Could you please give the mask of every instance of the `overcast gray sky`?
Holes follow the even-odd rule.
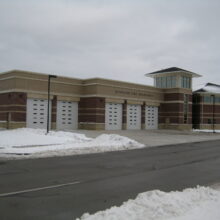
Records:
[[[9,0],[0,0],[0,72],[12,69],[19,69],[82,78],[102,77],[112,79],[128,81],[152,85],[152,80],[143,76],[146,73],[174,66],[186,69],[204,76],[193,81],[196,88],[202,83],[209,82],[220,84],[220,24],[220,0],[214,0],[107,0]]]

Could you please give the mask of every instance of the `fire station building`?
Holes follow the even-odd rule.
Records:
[[[154,78],[154,86],[144,85],[120,81],[97,78],[85,79],[79,79],[60,76],[51,79],[50,86],[51,90],[49,98],[50,110],[49,124],[52,129],[63,130],[86,129],[109,130],[132,129],[177,129],[184,130],[192,129],[194,123],[201,128],[208,128],[203,123],[211,124],[206,113],[211,114],[212,108],[207,106],[206,99],[201,100],[202,91],[197,91],[194,95],[194,99],[192,92],[192,79],[201,75],[186,70],[175,67],[170,68],[146,74],[146,76]],[[47,120],[48,90],[48,75],[39,73],[17,70],[0,73],[0,127],[9,128],[18,128],[22,127],[37,128],[46,128]],[[196,105],[193,105],[193,100],[199,100]],[[218,119],[215,123],[220,123]],[[216,113],[220,109],[216,109]]]

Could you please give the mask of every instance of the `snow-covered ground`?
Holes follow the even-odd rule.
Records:
[[[200,129],[202,130],[198,129],[193,129],[194,132],[200,132],[213,133],[213,130],[207,129]],[[216,133],[220,133],[220,130],[214,130]]]
[[[204,220],[220,220],[220,191],[212,189],[208,187],[196,187],[198,188],[187,189],[181,192],[177,191],[168,193],[157,190],[141,193],[133,200],[129,200],[125,202],[119,207],[113,207],[104,211],[100,211],[92,215],[86,213],[79,219],[82,220],[137,220]]]
[[[29,158],[67,155],[87,153],[103,152],[108,151],[141,148],[145,146],[131,139],[115,134],[102,134],[95,138],[89,138],[82,134],[70,132],[54,131],[50,131],[50,133],[46,135],[45,130],[39,129],[35,129],[21,128],[23,129],[5,130],[0,130],[0,157],[17,157],[22,158],[24,157]]]
[[[73,132],[52,131],[47,135],[45,135],[46,130],[39,129],[35,129],[21,128],[23,129],[5,130],[0,130],[0,160],[6,158],[11,159],[34,158],[54,156],[61,156],[77,154],[93,153],[122,150],[146,147],[153,147],[174,144],[213,140],[220,140],[220,133],[213,134],[209,129],[206,133],[201,130],[193,132],[188,132],[168,130],[130,130],[108,131],[77,130]]]

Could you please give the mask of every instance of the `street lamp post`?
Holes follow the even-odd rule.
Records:
[[[47,130],[46,134],[50,133],[49,132],[49,126],[50,122],[49,124],[50,114],[50,90],[51,78],[57,78],[57,76],[55,75],[48,75],[48,100],[47,115]]]
[[[213,112],[211,113],[213,113],[212,118],[213,134],[214,132],[215,134],[215,95],[211,95],[213,103],[211,104],[213,104],[212,109]]]

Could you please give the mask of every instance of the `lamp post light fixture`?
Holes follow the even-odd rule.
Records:
[[[48,75],[48,99],[47,114],[47,130],[46,134],[50,133],[49,132],[50,119],[49,121],[50,118],[50,90],[51,78],[57,78],[57,76],[55,75]]]
[[[212,109],[212,114],[213,112],[212,117],[212,121],[213,133],[215,133],[215,95],[211,95],[212,99],[213,102],[211,103],[213,104]]]

